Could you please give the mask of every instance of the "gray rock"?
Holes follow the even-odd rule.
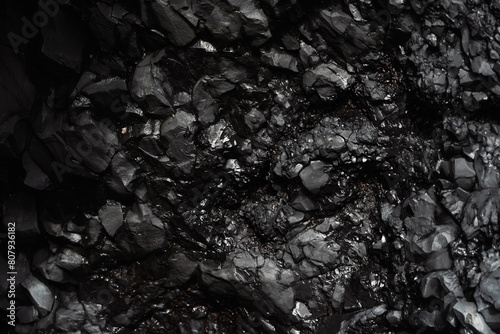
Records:
[[[296,316],[297,318],[305,320],[311,317],[312,314],[311,313],[305,304],[301,302],[296,302],[295,308],[292,310],[292,314]]]
[[[479,285],[480,293],[481,297],[485,300],[492,304],[497,310],[500,310],[500,268],[494,271],[483,277]]]
[[[54,304],[54,295],[52,291],[49,287],[34,276],[30,274],[22,283],[22,286],[26,289],[33,304],[37,309],[40,315],[43,316],[47,315],[51,311]]]
[[[338,151],[342,150],[346,145],[345,140],[342,136],[338,135],[332,137],[328,140],[328,144],[333,150]]]
[[[258,131],[264,124],[266,121],[266,119],[263,113],[257,109],[254,108],[244,116],[245,123],[248,127],[249,128],[254,132]]]
[[[227,0],[227,2],[233,6],[239,14],[243,23],[243,29],[246,35],[252,38],[251,44],[255,46],[263,45],[271,36],[268,20],[263,10],[259,8],[254,0]]]
[[[304,186],[312,193],[317,194],[320,190],[323,187],[327,184],[330,178],[327,172],[328,167],[323,161],[316,160],[312,162],[299,173],[300,177]]]
[[[485,321],[488,325],[493,331],[498,332],[500,329],[500,311],[497,310],[491,307],[481,310],[480,312],[483,317]]]
[[[316,210],[318,208],[317,204],[308,197],[302,193],[300,193],[295,196],[290,205],[295,209],[305,212]]]
[[[55,327],[59,330],[67,333],[70,332],[74,332],[79,330],[83,324],[85,320],[85,311],[83,306],[78,300],[76,293],[72,292],[68,293],[62,292],[58,295],[61,303],[55,314]]]
[[[80,268],[85,265],[88,264],[88,260],[83,256],[77,252],[68,248],[64,248],[55,255],[55,264],[60,267],[69,271],[73,271]]]
[[[64,133],[66,142],[69,147],[76,147],[76,150],[67,153],[73,155],[75,159],[82,162],[87,168],[96,173],[101,173],[108,168],[109,165],[118,145],[117,136],[103,125],[99,126],[88,114],[84,113],[78,117],[79,126],[73,131]]]
[[[321,64],[314,68],[307,70],[302,79],[303,88],[308,92],[316,91],[322,101],[330,101],[335,100],[338,96],[338,94],[347,89],[354,83],[354,80],[348,72],[340,68],[337,64],[330,62],[331,63]]]
[[[397,324],[401,322],[402,318],[402,311],[392,310],[388,312],[386,316],[387,321],[392,324]]]
[[[279,270],[275,263],[269,260],[266,260],[263,266],[259,270],[258,275],[261,283],[262,291],[266,296],[279,310],[285,314],[290,314],[294,306],[294,292],[292,288],[286,287],[280,283],[278,278]]]
[[[450,301],[458,299],[464,297],[463,291],[457,276],[453,271],[450,270],[446,271],[436,271],[425,275],[421,282],[422,292],[422,296],[425,298],[433,297],[438,298],[442,298],[441,295],[448,295],[453,298],[449,298]]]
[[[321,59],[320,58],[316,50],[311,46],[301,41],[299,54],[301,62],[304,68],[307,68],[314,67],[319,64]]]
[[[430,191],[422,192],[413,198],[409,203],[412,210],[416,218],[417,217],[423,217],[432,219],[435,215],[436,205],[435,195],[432,189],[428,190]]]
[[[484,320],[483,316],[477,312],[477,308],[475,303],[469,302],[464,299],[460,299],[453,307],[453,310],[460,323],[467,328],[471,328],[477,333],[493,334],[494,333]]]
[[[236,145],[236,141],[233,138],[236,134],[230,125],[226,121],[222,119],[222,120],[213,125],[208,128],[206,132],[207,140],[212,150],[219,150],[232,147]]]
[[[471,239],[477,235],[482,230],[486,232],[489,225],[498,223],[497,211],[500,206],[500,189],[485,189],[480,191],[472,192],[463,210],[463,216],[461,224],[463,230],[467,238]]]
[[[473,165],[473,163],[463,158],[458,158],[453,160],[453,174],[458,185],[462,188],[466,190],[472,190],[475,181],[474,179],[476,175]]]
[[[198,268],[198,264],[196,262],[192,261],[183,253],[175,253],[169,257],[168,261],[169,267],[167,275],[167,279],[166,286],[171,287],[178,286],[187,283],[195,273],[196,269]]]
[[[352,20],[349,14],[342,12],[339,8],[331,9],[325,9],[320,12],[320,17],[324,24],[336,34],[341,35],[345,33],[348,27]]]
[[[114,237],[117,231],[123,224],[123,215],[120,202],[116,204],[107,204],[102,207],[99,211],[99,217],[103,226],[106,231],[110,236]]]
[[[424,266],[425,266],[427,270],[431,271],[444,270],[451,269],[452,265],[452,260],[450,256],[449,252],[447,248],[443,248],[443,249],[433,252],[426,260]]]
[[[337,259],[339,255],[340,247],[338,244],[334,244],[319,240],[312,240],[305,246],[304,246],[303,250],[305,257],[312,261],[310,262],[316,263],[320,266],[326,266],[330,265],[335,264]]]
[[[32,263],[35,268],[47,279],[51,281],[58,282],[64,282],[68,280],[67,274],[62,268],[58,266],[56,262],[56,258],[49,249],[40,249],[34,254]]]
[[[276,48],[272,48],[268,51],[262,51],[262,60],[269,65],[280,68],[287,69],[294,72],[299,72],[297,59],[291,55],[283,51],[275,49]]]

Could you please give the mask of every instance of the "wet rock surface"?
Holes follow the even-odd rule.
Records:
[[[488,333],[500,332],[500,234],[498,215],[500,204],[500,126],[496,110],[499,105],[500,6],[494,1],[323,1],[239,0],[71,1],[43,1],[29,6],[23,1],[1,4],[0,87],[0,193],[1,245],[7,245],[9,226],[16,225],[16,327],[3,323],[6,333]],[[0,307],[6,320],[8,256],[6,250],[0,254]]]

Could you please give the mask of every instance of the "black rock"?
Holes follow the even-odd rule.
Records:
[[[48,23],[46,26],[41,29],[43,38],[43,43],[41,51],[49,58],[61,65],[69,68],[79,73],[83,59],[83,52],[87,38],[82,25],[78,23],[79,19],[74,15],[66,13],[64,9],[61,8]]]
[[[138,102],[144,102],[147,106],[147,112],[155,115],[166,116],[172,114],[172,108],[174,103],[173,98],[174,93],[172,86],[161,70],[158,64],[165,55],[165,51],[161,50],[145,56],[143,60],[139,63],[135,69],[130,88],[130,92],[133,99]]]
[[[125,155],[121,153],[116,153],[111,162],[111,173],[114,179],[118,181],[127,191],[133,191],[137,187],[137,183],[139,179],[139,169],[137,165],[132,161],[128,159]]]
[[[172,160],[174,165],[188,175],[193,168],[196,156],[196,148],[194,144],[194,137],[196,130],[195,117],[191,114],[181,111],[179,111],[161,125],[161,136],[164,140],[165,144],[167,156]]]
[[[170,42],[176,46],[183,46],[191,42],[195,37],[195,33],[193,28],[189,22],[187,21],[180,15],[175,10],[169,3],[160,0],[158,1],[154,1],[149,4],[162,30],[166,35]]]
[[[125,230],[121,232],[116,236],[118,245],[124,249],[127,253],[136,255],[145,254],[162,249],[166,240],[166,236],[165,225],[159,218],[155,216],[150,207],[144,204],[133,204],[125,215]]]
[[[230,42],[240,37],[242,26],[242,20],[238,14],[229,6],[222,3],[214,8],[206,20],[205,25],[215,39],[222,42]]]
[[[312,69],[307,70],[303,77],[303,88],[308,92],[315,91],[323,101],[331,101],[336,99],[341,92],[349,88],[354,82],[354,80],[350,74],[333,62],[331,63],[321,64]]]
[[[23,238],[27,241],[29,240],[33,241],[40,236],[40,231],[38,223],[38,215],[36,209],[36,200],[29,194],[25,192],[22,192],[11,195],[4,203],[3,210],[3,225],[6,229],[10,227],[15,233],[16,236]]]
[[[166,286],[170,287],[179,286],[184,284],[188,282],[193,276],[198,266],[197,262],[192,261],[183,253],[175,253],[170,256],[168,260],[169,268],[167,277]]]

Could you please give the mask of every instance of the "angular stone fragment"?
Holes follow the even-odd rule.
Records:
[[[469,302],[464,299],[460,299],[453,307],[454,312],[461,324],[467,328],[472,328],[475,332],[479,333],[492,334],[494,333],[484,320],[483,316],[477,312],[477,308],[475,303]]]
[[[111,173],[113,177],[117,180],[129,191],[133,191],[137,185],[135,181],[139,178],[138,172],[138,168],[135,163],[131,160],[127,159],[125,155],[121,153],[117,153],[113,158],[111,162]]]
[[[259,277],[262,287],[262,292],[266,293],[266,298],[274,304],[278,309],[280,311],[286,314],[290,314],[294,306],[293,304],[294,300],[294,292],[292,288],[286,287],[280,284],[278,277],[280,271],[276,264],[269,260],[266,260],[263,266],[259,270]]]
[[[173,98],[173,89],[170,83],[160,68],[158,64],[165,55],[165,51],[161,51],[146,55],[142,61],[136,66],[130,87],[130,92],[133,99],[138,102],[142,102],[146,103],[148,107],[147,112],[155,115],[166,116],[172,114]]]
[[[240,16],[230,8],[223,6],[216,6],[213,10],[210,15],[207,19],[205,23],[206,27],[215,38],[221,41],[225,42],[229,42],[234,40],[240,37],[241,30],[242,26],[242,22]]]
[[[57,265],[57,258],[53,255],[51,251],[47,249],[41,249],[35,253],[33,257],[33,266],[47,279],[51,281],[58,282],[65,282],[67,279],[67,274],[61,267]]]
[[[229,124],[224,120],[222,120],[217,123],[209,127],[206,132],[207,139],[212,149],[216,150],[233,147],[237,143],[233,138],[236,134],[232,128],[230,124]]]
[[[425,266],[429,271],[446,270],[451,268],[452,264],[452,260],[449,253],[448,249],[444,248],[443,249],[436,251],[433,252],[425,262]]]
[[[462,188],[467,190],[471,190],[475,182],[474,178],[476,174],[473,165],[473,163],[463,158],[458,158],[453,160],[453,174],[458,185]]]
[[[353,19],[346,13],[343,12],[337,8],[334,9],[325,9],[320,12],[320,17],[327,27],[332,30],[335,34],[341,35],[345,33],[347,28]]]
[[[321,161],[316,160],[310,162],[309,166],[305,167],[299,174],[303,184],[311,193],[316,194],[320,191],[321,188],[325,186],[328,182],[330,178],[327,172],[327,165]]]
[[[290,70],[290,71],[297,72],[299,71],[298,66],[297,68],[298,63],[296,58],[289,54],[271,47],[270,51],[262,51],[262,58],[264,62],[272,66]]]
[[[108,204],[102,207],[99,211],[99,217],[103,226],[106,231],[110,236],[114,237],[117,231],[123,224],[123,216],[121,206],[118,202],[118,204],[111,204],[113,205]]]
[[[500,311],[497,310],[491,307],[481,310],[480,312],[483,317],[485,321],[488,325],[493,331],[498,332],[500,329]]]
[[[245,124],[254,132],[255,132],[261,128],[264,124],[266,121],[266,119],[263,113],[257,109],[254,108],[244,116]]]
[[[161,137],[164,138],[167,148],[166,152],[168,157],[172,159],[177,167],[187,174],[189,174],[194,165],[196,154],[196,148],[194,144],[194,136],[196,131],[195,118],[192,114],[187,113],[183,111],[179,111],[161,125]]]
[[[159,23],[163,31],[166,35],[170,42],[176,46],[184,46],[192,41],[196,37],[192,26],[181,16],[173,9],[169,2],[162,0],[156,0],[151,3],[151,8]]]
[[[496,269],[496,270],[484,277],[481,281],[479,287],[480,294],[482,298],[492,304],[498,310],[500,310],[500,269]]]
[[[413,198],[410,202],[410,206],[415,216],[416,217],[434,218],[436,207],[436,203],[432,189],[426,192],[423,192]]]
[[[321,64],[314,68],[307,70],[303,76],[302,83],[304,89],[308,92],[316,91],[322,101],[331,101],[336,99],[339,93],[349,88],[354,82],[354,80],[348,72],[340,68],[337,64],[331,62],[329,63]]]
[[[94,104],[101,109],[106,109],[116,104],[121,95],[127,93],[127,85],[125,80],[119,77],[111,77],[95,82],[93,82],[83,88],[82,91],[90,100]]]
[[[271,36],[268,20],[263,10],[256,6],[255,0],[227,0],[227,2],[233,6],[239,14],[243,22],[243,28],[246,35],[252,38],[251,44],[255,46],[263,45]]]
[[[191,278],[195,272],[198,266],[196,262],[192,261],[183,253],[174,253],[168,260],[169,267],[168,270],[166,286],[171,287],[178,286],[187,283]]]
[[[400,311],[392,310],[388,312],[386,318],[391,324],[396,324],[400,322],[402,318],[402,312]]]
[[[65,332],[73,332],[79,330],[83,324],[85,319],[85,311],[83,306],[78,300],[76,293],[72,292],[68,293],[63,292],[58,295],[59,299],[60,297],[61,305],[57,310],[55,316],[55,325],[58,330]]]
[[[51,289],[37,278],[30,274],[22,283],[22,285],[27,291],[29,295],[32,302],[37,309],[39,313],[43,316],[47,315],[52,309],[54,302],[54,295]]]
[[[301,41],[300,45],[300,49],[299,54],[301,62],[304,68],[314,67],[315,66],[319,64],[320,60],[320,58],[317,52],[314,48],[307,44]]]
[[[305,212],[310,211],[316,210],[318,207],[316,203],[302,193],[299,193],[293,200],[290,205],[295,209]]]
[[[193,105],[198,114],[197,115],[198,120],[202,125],[206,126],[212,123],[215,119],[216,115],[218,112],[219,107],[215,100],[209,93],[207,87],[207,80],[202,77],[195,85],[193,89],[192,97]]]
[[[463,210],[463,215],[461,223],[462,229],[468,239],[475,237],[481,230],[486,231],[487,227],[492,224],[498,224],[498,209],[500,206],[500,189],[485,189],[481,191],[472,192]]]
[[[292,314],[296,316],[297,318],[302,319],[306,319],[310,318],[312,314],[310,312],[305,304],[301,302],[296,302],[296,306],[295,307],[292,311]]]
[[[143,254],[147,254],[163,248],[166,238],[166,233],[164,224],[153,212],[150,207],[145,204],[140,204],[134,203],[125,215],[126,229],[117,235],[117,244],[130,254],[140,255]]]
[[[74,158],[80,161],[93,172],[98,173],[102,173],[109,165],[118,145],[118,141],[115,133],[114,133],[102,123],[98,123],[87,113],[81,113],[77,119],[78,125],[74,131],[66,132],[65,138],[68,145],[68,153],[74,155]]]
[[[87,259],[83,256],[77,252],[68,248],[64,248],[55,255],[55,261],[56,265],[60,267],[69,271],[73,271],[80,268],[88,263]]]

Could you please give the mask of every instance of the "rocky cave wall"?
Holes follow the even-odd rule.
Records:
[[[0,217],[3,223],[0,286],[4,332],[23,333],[493,333],[500,330],[500,264],[498,215],[500,204],[500,111],[500,0],[337,0],[144,0],[112,1],[54,0],[35,2],[20,0],[1,3],[0,88]],[[8,324],[9,266],[7,248],[9,224],[15,222],[15,327]]]

